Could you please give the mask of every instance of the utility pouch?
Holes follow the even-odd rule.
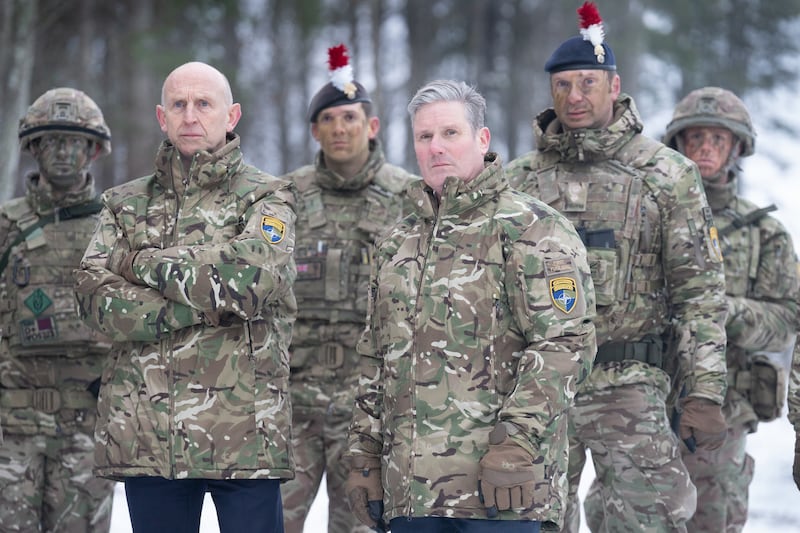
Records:
[[[616,293],[616,284],[618,273],[617,251],[612,248],[587,248],[587,253],[595,290],[596,302],[597,306],[604,306],[611,305],[617,300]]]
[[[786,377],[784,369],[765,355],[756,355],[751,358],[751,365],[750,372],[751,384],[749,392],[749,400],[759,420],[763,422],[768,422],[780,417],[783,406],[786,400]]]

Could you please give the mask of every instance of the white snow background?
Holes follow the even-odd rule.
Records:
[[[797,90],[785,89],[745,102],[751,111],[757,132],[756,154],[744,160],[743,195],[761,206],[775,203],[780,209],[772,215],[785,224],[793,237],[796,249],[800,251],[800,155],[798,139],[773,126],[771,120],[778,118],[788,123],[800,123],[791,114],[791,109],[797,109]],[[776,421],[759,425],[758,431],[748,437],[748,453],[755,458],[755,476],[750,488],[749,518],[743,533],[785,533],[800,532],[800,493],[792,481],[792,466],[794,443],[794,432],[786,417],[784,408],[784,415]],[[327,533],[327,498],[324,481],[307,520],[304,533]],[[131,533],[131,529],[122,483],[116,486],[111,528],[111,533]],[[671,116],[671,107],[669,111],[644,119],[647,126],[645,133],[654,137],[660,137]],[[219,533],[212,500],[207,495],[201,522],[201,533]],[[590,460],[583,475],[580,492],[584,495],[594,475]],[[584,524],[580,533],[588,532]],[[754,112],[754,110],[770,110],[767,112]],[[788,366],[788,355],[783,359]]]

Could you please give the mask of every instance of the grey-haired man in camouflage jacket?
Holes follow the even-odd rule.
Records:
[[[569,221],[553,209],[509,187],[498,155],[488,152],[490,133],[484,125],[485,103],[480,94],[462,82],[434,81],[421,88],[409,104],[416,155],[424,181],[409,185],[411,212],[378,244],[370,287],[370,314],[358,350],[362,354],[360,383],[346,457],[351,469],[347,484],[351,508],[363,523],[380,528],[386,519],[393,533],[448,531],[537,533],[541,527],[556,527],[562,522],[566,493],[567,441],[567,409],[578,386],[588,373],[596,348],[593,324],[594,295],[584,248]]]

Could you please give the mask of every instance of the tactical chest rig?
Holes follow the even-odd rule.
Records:
[[[303,333],[304,321],[321,321],[329,325],[321,325],[310,335],[294,335],[292,368],[303,367],[313,358],[326,369],[342,368],[346,349],[339,341],[340,329],[336,323],[348,323],[362,330],[366,317],[368,285],[373,256],[374,241],[401,216],[400,203],[392,193],[375,183],[357,191],[339,191],[324,189],[315,183],[312,174],[295,178],[298,197],[295,259],[297,274],[294,289],[298,305],[298,316],[297,330]],[[302,348],[305,343],[318,345],[309,349]]]
[[[733,296],[752,296],[752,288],[757,279],[759,263],[761,242],[759,222],[772,211],[777,211],[775,204],[748,212],[742,208],[738,211],[728,208],[719,213],[715,214],[715,221],[718,226],[723,255],[725,263],[726,294]]]
[[[367,294],[366,290],[371,267],[373,242],[402,214],[399,205],[390,192],[375,184],[370,185],[362,191],[342,192],[324,190],[308,179],[298,179],[296,183],[299,197],[295,259],[298,271],[295,292],[300,310],[297,318],[306,318],[363,323],[365,319]]]
[[[19,376],[5,373],[1,375],[0,404],[4,409],[32,409],[46,413],[54,413],[61,409],[92,409],[96,400],[85,389],[86,384],[99,376],[99,362],[110,346],[106,339],[86,326],[78,316],[73,290],[73,269],[77,267],[96,226],[100,204],[93,202],[58,210],[50,215],[40,216],[33,212],[23,198],[8,203],[0,213],[0,233],[3,237],[0,260],[0,358],[13,360]],[[69,366],[81,369],[79,358],[92,357],[97,360],[77,372],[85,375],[60,375],[57,364],[49,360],[54,357],[65,357],[73,361]],[[63,390],[61,381],[75,379],[82,384],[78,390]]]
[[[664,294],[665,276],[660,259],[662,238],[659,208],[650,192],[645,173],[641,168],[655,155],[662,145],[636,135],[616,158],[590,163],[549,161],[543,157],[532,171],[536,190],[534,195],[566,216],[575,226],[586,247],[594,285],[598,312],[596,322],[599,347],[595,363],[629,360],[635,359],[661,368],[663,348],[660,332],[667,312]]]
[[[749,211],[742,203],[737,203],[736,209],[728,208],[714,215],[715,221],[719,226],[719,233],[725,264],[726,294],[735,297],[754,297],[754,287],[758,279],[758,273],[761,251],[761,232],[760,221],[771,212],[778,209],[775,205]],[[779,417],[785,401],[785,372],[783,368],[764,354],[754,354],[734,345],[728,344],[726,350],[728,385],[748,401],[759,421],[768,422]]]

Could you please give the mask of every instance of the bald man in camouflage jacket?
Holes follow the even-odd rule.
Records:
[[[166,78],[156,116],[167,137],[158,150],[153,173],[105,191],[99,224],[76,273],[76,295],[86,324],[112,338],[116,347],[104,366],[95,433],[95,474],[123,481],[134,531],[189,531],[198,529],[205,492],[214,500],[221,532],[281,531],[283,521],[279,482],[293,477],[288,350],[296,308],[293,292],[294,200],[291,184],[244,163],[239,137],[233,130],[242,114],[238,103],[234,103],[227,77],[208,64],[193,62],[176,67]]]

